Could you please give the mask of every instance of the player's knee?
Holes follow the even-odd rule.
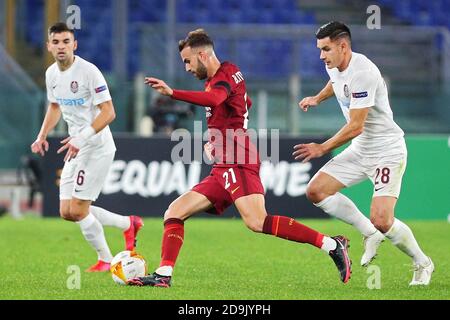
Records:
[[[72,217],[71,217],[69,208],[61,208],[60,211],[60,217],[65,220],[68,221],[73,221]]]
[[[173,211],[169,208],[165,211],[164,216],[164,221],[166,221],[166,220],[174,217],[172,217],[172,213]]]
[[[371,218],[372,223],[375,227],[378,230],[383,233],[385,233],[389,231],[392,225],[389,221],[381,219],[376,219],[372,220]]]
[[[80,212],[82,211],[75,209],[71,210],[73,209],[70,210],[71,221],[77,222],[82,220],[88,215],[84,212]]]
[[[69,213],[72,221],[77,222],[83,220],[89,213],[89,204],[88,206],[86,200],[76,199],[72,199],[70,205]]]
[[[178,219],[182,219],[185,212],[180,208],[175,208],[175,206],[171,204],[165,212],[164,217],[164,221],[166,221],[168,219],[174,219],[172,218]]]
[[[80,205],[81,206],[75,205],[74,205],[70,207],[70,214],[72,221],[73,221],[77,222],[82,220],[87,216],[89,212],[85,212],[85,209]]]
[[[370,219],[375,228],[381,232],[384,233],[388,232],[392,226],[393,222],[393,219],[386,210],[381,209],[377,208],[372,208],[371,217]]]
[[[314,203],[318,203],[322,201],[326,196],[321,190],[320,186],[314,183],[309,183],[307,187],[306,194],[308,200]]]

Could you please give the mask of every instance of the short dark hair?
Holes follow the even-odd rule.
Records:
[[[73,34],[75,38],[75,34],[74,30],[69,28],[66,23],[62,22],[58,22],[54,24],[48,29],[48,34],[49,36],[54,33],[59,34],[57,33],[69,32]]]
[[[349,40],[351,40],[351,34],[350,30],[344,23],[335,21],[332,21],[325,24],[319,28],[316,32],[316,38],[318,39],[322,39],[328,37],[333,41],[334,40],[339,38],[348,37]]]
[[[212,40],[209,36],[205,31],[204,29],[196,29],[196,30],[189,32],[186,38],[182,40],[179,41],[179,51],[181,52],[185,47],[189,47],[193,48],[205,46],[210,46],[214,49],[214,44]]]

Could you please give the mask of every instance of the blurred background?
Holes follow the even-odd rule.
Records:
[[[411,186],[427,191],[434,186],[433,196],[439,196],[439,213],[434,217],[445,218],[449,212],[450,178],[448,138],[450,129],[450,0],[276,0],[22,0],[0,0],[0,186],[0,198],[5,211],[41,210],[40,201],[30,201],[41,193],[39,162],[29,154],[29,147],[37,135],[46,109],[45,70],[53,62],[45,47],[47,27],[57,21],[70,21],[79,8],[81,25],[76,32],[78,55],[97,65],[106,77],[112,94],[117,116],[111,127],[116,137],[165,137],[178,127],[193,131],[193,120],[204,120],[204,110],[155,96],[143,86],[143,76],[150,75],[161,78],[175,88],[202,90],[204,84],[186,73],[178,54],[177,43],[188,31],[202,27],[214,38],[217,57],[222,61],[231,61],[238,65],[246,79],[250,97],[253,101],[249,124],[250,128],[276,128],[285,136],[301,139],[322,138],[332,135],[345,123],[335,98],[305,114],[300,112],[296,104],[302,97],[314,94],[326,84],[328,78],[317,48],[314,33],[319,26],[331,20],[339,20],[349,25],[352,32],[353,50],[367,55],[380,69],[388,85],[394,118],[406,133],[410,155],[417,155],[411,166],[417,175],[408,177]],[[380,7],[381,29],[369,29],[366,23],[373,13],[366,10],[371,4]],[[369,188],[355,190],[362,197],[369,198]],[[62,121],[54,134],[64,135],[66,129]],[[414,202],[407,207],[418,207]],[[429,203],[421,201],[423,207]]]

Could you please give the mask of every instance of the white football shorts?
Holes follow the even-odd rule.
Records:
[[[395,155],[380,157],[363,157],[349,147],[333,158],[319,170],[331,176],[332,176],[347,187],[357,184],[369,178],[374,186],[373,197],[384,196],[390,196],[398,198],[400,193],[401,188],[402,178],[406,168],[407,160],[407,153],[403,153]]]
[[[115,152],[109,154],[97,155],[93,152],[87,152],[83,154],[78,154],[76,158],[72,159],[70,162],[66,162],[61,173],[60,186],[60,200],[68,200],[75,198],[82,200],[88,200],[95,201],[98,197],[101,191],[110,167],[113,163]]]

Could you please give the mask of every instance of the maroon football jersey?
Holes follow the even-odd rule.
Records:
[[[205,107],[207,120],[209,136],[209,142],[213,144],[214,148],[214,154],[216,162],[215,166],[254,165],[259,166],[260,160],[256,146],[252,143],[247,130],[249,111],[251,107],[252,103],[247,93],[245,79],[237,66],[229,62],[224,62],[213,77],[209,79],[205,82],[205,91],[209,91],[213,88],[221,88],[227,92],[227,99],[217,107]]]

